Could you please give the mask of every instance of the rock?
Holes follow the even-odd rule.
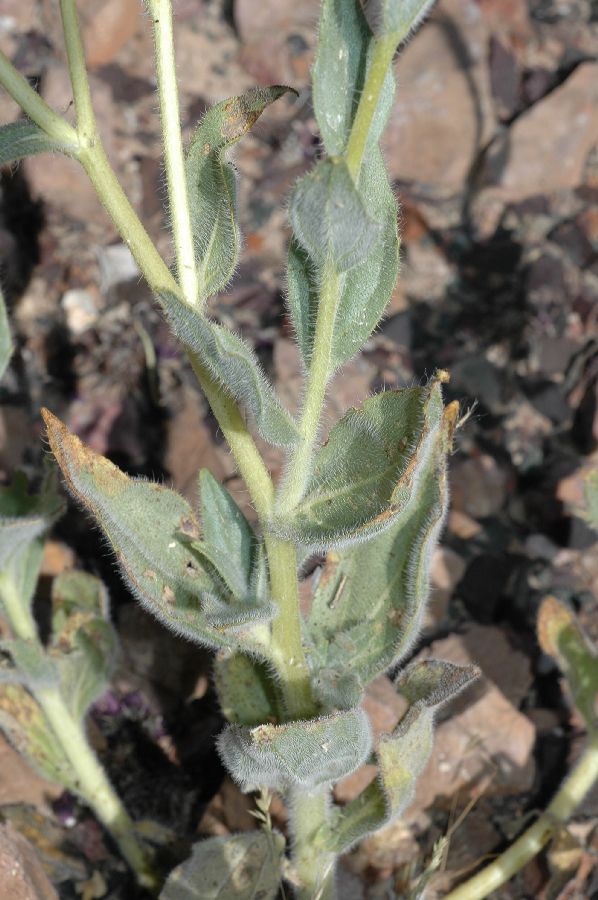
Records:
[[[551,194],[560,190],[574,188],[582,183],[585,165],[590,151],[598,139],[598,63],[587,62],[579,65],[564,83],[551,92],[522,115],[506,130],[496,137],[489,149],[481,179],[486,187],[477,199],[476,206],[498,200],[500,204],[517,201],[539,194]]]
[[[431,582],[432,588],[428,605],[426,624],[439,624],[446,618],[448,605],[456,586],[461,579],[466,569],[466,563],[456,552],[445,546],[438,546],[433,553],[431,572]]]
[[[494,118],[486,60],[487,29],[477,3],[472,0],[444,0],[433,12],[430,18],[399,56],[396,71],[398,86],[397,98],[392,110],[388,127],[382,142],[391,177],[396,180],[420,186],[420,194],[438,199],[448,199],[462,191],[479,148],[490,139],[494,128]]]
[[[248,72],[262,84],[280,83],[293,85],[298,88],[309,83],[309,69],[315,41],[315,28],[318,17],[319,3],[315,0],[308,0],[302,3],[295,3],[290,0],[263,0],[258,4],[250,0],[236,0],[234,10],[235,22],[242,41],[241,61]]]
[[[10,824],[0,825],[0,883],[2,894],[6,899],[15,900],[58,900],[58,896],[45,873],[38,857],[30,843]]]
[[[461,511],[474,518],[481,519],[498,514],[504,506],[510,485],[510,476],[496,461],[492,456],[485,454],[479,455],[453,464],[450,470],[451,498],[453,510]]]
[[[81,11],[82,28],[88,68],[92,69],[105,65],[113,61],[123,47],[141,27],[148,28],[150,23],[141,15],[142,9],[137,0],[87,0]]]
[[[8,806],[17,803],[28,803],[42,809],[47,808],[48,800],[54,799],[62,793],[62,788],[52,784],[39,776],[29,766],[0,734],[0,807]]]
[[[75,554],[73,550],[65,544],[59,541],[47,539],[44,544],[44,549],[40,575],[48,577],[54,577],[60,574],[66,570],[74,568],[76,560]]]
[[[503,596],[510,573],[510,568],[506,563],[504,556],[483,553],[473,558],[458,586],[458,595],[463,601],[468,611],[479,623],[490,623],[494,621],[499,603]]]
[[[65,292],[61,300],[61,304],[64,311],[69,331],[75,336],[79,336],[95,325],[98,319],[98,311],[92,295],[89,291],[79,288],[75,288]]]
[[[473,519],[465,513],[457,510],[450,510],[448,516],[447,522],[448,530],[455,535],[465,541],[470,540],[478,535],[482,531],[482,527]]]

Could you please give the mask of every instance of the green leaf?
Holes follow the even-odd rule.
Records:
[[[275,900],[281,879],[282,862],[285,844],[284,838],[277,832],[267,832],[263,830],[224,837],[211,838],[193,845],[191,857],[172,871],[160,895],[160,900]]]
[[[41,710],[29,692],[23,686],[11,684],[0,684],[0,730],[16,750],[25,757],[35,770],[45,778],[76,793],[77,783],[72,774],[72,766],[64,755]]]
[[[211,474],[207,469],[202,469],[199,476],[201,521],[204,539],[200,542],[194,541],[191,546],[198,554],[212,564],[233,595],[239,599],[248,599],[252,593],[252,576],[257,554],[257,541],[252,529],[243,514],[226,489]]]
[[[314,469],[302,500],[289,515],[273,519],[271,528],[281,536],[307,546],[321,548],[367,540],[395,523],[405,522],[414,509],[422,476],[445,428],[444,422],[441,383],[448,376],[441,372],[425,387],[411,388],[381,393],[365,401],[361,408],[350,410],[331,431],[328,440],[316,455]]]
[[[362,709],[358,708],[329,716],[277,725],[262,725],[249,729],[232,724],[222,732],[218,740],[218,749],[224,764],[235,781],[246,791],[257,786],[269,787],[279,791],[295,786],[308,789],[337,780],[351,773],[367,759],[371,748],[371,731],[367,716]]]
[[[17,161],[29,156],[47,152],[61,152],[72,156],[78,149],[76,145],[72,145],[50,138],[36,125],[25,120],[21,120],[0,127],[0,166]]]
[[[418,635],[429,592],[429,572],[432,554],[441,529],[447,504],[446,465],[446,441],[441,433],[421,478],[408,515],[368,542],[351,547],[341,552],[330,552],[318,582],[307,625],[311,637],[310,664],[312,669],[330,679],[330,673],[337,673],[337,680],[347,676],[366,684],[403,658],[411,648]]]
[[[11,484],[0,488],[0,570],[6,566],[23,546],[33,541],[44,533],[61,513],[63,508],[62,502],[56,493],[52,479],[46,478],[38,495],[28,494],[28,483],[24,473],[16,473]]]
[[[338,303],[332,341],[331,372],[335,371],[358,352],[378,324],[390,299],[398,276],[399,262],[399,244],[397,228],[397,205],[388,181],[382,157],[378,148],[373,148],[362,168],[360,190],[363,196],[367,197],[368,209],[376,221],[382,222],[381,232],[364,260],[345,274]],[[293,239],[289,247],[287,304],[297,339],[304,361],[308,367],[311,358],[319,299],[317,276],[306,251]]]
[[[51,447],[71,491],[97,519],[114,551],[124,577],[133,592],[147,609],[174,631],[200,643],[216,648],[244,648],[259,653],[262,645],[251,631],[252,626],[270,620],[272,613],[271,605],[255,606],[236,602],[217,578],[202,567],[187,543],[180,538],[181,532],[187,537],[200,537],[199,525],[189,504],[175,492],[154,483],[128,477],[109,461],[87,447],[47,410],[42,410]]]
[[[18,675],[18,681],[23,685],[30,688],[41,686],[54,685],[58,683],[58,674],[55,666],[49,658],[40,642],[31,640],[13,638],[0,643],[1,650],[10,654]]]
[[[543,651],[555,659],[564,675],[571,692],[574,703],[584,719],[589,730],[594,733],[598,732],[598,652],[582,629],[574,615],[554,597],[547,596],[540,607],[538,618],[538,638]]]
[[[434,0],[360,0],[368,23],[376,37],[387,36],[394,37],[397,44],[406,38],[412,31],[416,29],[433,5]]]
[[[235,724],[252,727],[266,722],[275,723],[281,719],[273,680],[265,664],[240,653],[228,653],[223,651],[216,656],[213,673],[214,684],[221,708],[226,719]]]
[[[52,587],[52,635],[49,652],[58,670],[63,696],[75,718],[82,719],[93,702],[106,690],[114,662],[117,643],[114,631],[108,619],[108,597],[102,582],[94,576],[83,572],[68,571],[55,578]]]
[[[479,672],[474,666],[458,666],[439,660],[427,660],[415,663],[400,675],[396,683],[397,689],[412,703],[392,735],[382,738],[376,754],[379,768],[379,776],[354,800],[334,813],[325,841],[327,849],[339,853],[345,852],[352,844],[399,817],[413,799],[417,780],[428,762],[433,746],[434,714],[439,707],[462,691],[478,677]]]
[[[316,117],[327,153],[331,156],[341,155],[345,150],[359,100],[362,94],[374,44],[372,33],[357,2],[340,0],[324,0],[321,14],[316,58],[313,71],[313,100]],[[372,151],[379,140],[387,120],[392,104],[395,85],[393,73],[388,70],[368,139],[368,150]]]
[[[329,257],[337,273],[347,272],[367,258],[381,231],[381,224],[373,219],[353,181],[345,162],[340,158],[322,161],[298,182],[292,194],[290,205],[290,216],[295,238],[317,268],[322,268]]]
[[[13,348],[7,311],[2,291],[0,289],[0,379],[3,377],[13,352]]]
[[[224,288],[234,273],[239,252],[240,236],[236,218],[236,196],[235,169],[225,158],[225,151],[246,134],[268,105],[294,89],[284,86],[273,86],[266,88],[256,88],[243,95],[225,100],[208,110],[197,128],[189,147],[186,163],[186,172],[193,233],[202,295],[208,297]]]
[[[219,383],[226,394],[245,406],[253,418],[260,434],[267,441],[275,445],[288,446],[296,444],[298,440],[298,429],[293,419],[280,403],[272,386],[266,377],[252,349],[234,332],[207,319],[172,294],[164,292],[158,298],[166,313],[174,334],[196,355],[201,363]]]

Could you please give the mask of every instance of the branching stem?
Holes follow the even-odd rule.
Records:
[[[70,764],[78,785],[78,790],[82,798],[92,809],[113,837],[141,884],[156,893],[160,885],[157,874],[153,871],[148,855],[135,834],[134,825],[89,744],[85,732],[84,725],[73,716],[58,685],[28,688],[40,707],[57,742]],[[29,607],[23,603],[14,582],[6,572],[0,578],[0,593],[1,603],[15,637],[37,643],[39,639],[36,625]]]
[[[523,833],[520,838],[490,864],[470,879],[449,893],[444,900],[484,900],[511,878],[539,853],[571,815],[598,779],[598,739],[594,737],[546,810],[534,824]]]

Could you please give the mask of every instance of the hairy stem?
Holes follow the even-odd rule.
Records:
[[[42,686],[29,689],[40,707],[57,741],[69,762],[75,775],[81,797],[94,811],[97,817],[111,834],[141,884],[156,893],[159,887],[159,880],[151,865],[148,855],[135,835],[134,824],[109,781],[100,763],[88,743],[83,723],[73,717],[58,685]],[[39,642],[37,627],[29,607],[22,602],[14,583],[5,572],[0,579],[0,594],[3,608],[15,636],[23,640]]]
[[[391,64],[400,36],[394,33],[380,38],[374,42],[374,48],[371,61],[351,130],[345,154],[346,163],[353,180],[357,183],[371,127],[387,72]]]
[[[279,539],[271,534],[266,534],[265,541],[269,564],[272,596],[278,607],[279,612],[272,624],[271,651],[280,679],[280,687],[283,694],[286,711],[291,720],[311,717],[315,711],[310,676],[302,640],[297,570],[297,554],[293,544]]]
[[[60,7],[71,82],[77,122],[77,130],[80,142],[85,146],[90,144],[94,141],[97,129],[85,61],[85,57],[75,0],[60,0]]]
[[[164,152],[170,209],[179,283],[186,300],[191,305],[198,303],[198,281],[193,242],[180,123],[179,101],[176,76],[171,0],[150,0],[149,7],[154,27],[157,80],[164,141]]]
[[[79,145],[77,133],[72,126],[50,108],[38,93],[31,86],[26,78],[16,70],[6,56],[0,50],[0,83],[9,94],[19,105],[23,110],[49,137],[73,147],[74,151]]]
[[[326,262],[321,277],[321,285],[312,356],[309,370],[306,393],[300,423],[301,442],[294,451],[294,455],[290,461],[277,505],[277,514],[282,517],[289,513],[302,498],[312,466],[313,458],[327,385],[330,377],[332,345],[336,315],[341,286],[341,277],[336,271],[331,261]]]
[[[598,739],[594,737],[546,810],[535,823],[501,855],[477,874],[448,894],[445,900],[482,900],[490,895],[511,878],[539,853],[571,815],[598,779]]]
[[[335,882],[335,855],[319,848],[318,832],[326,825],[330,790],[329,786],[322,786],[309,791],[302,789],[295,789],[289,800],[293,833],[293,849],[292,860],[294,869],[300,883],[296,891],[297,900],[332,900],[336,897]]]

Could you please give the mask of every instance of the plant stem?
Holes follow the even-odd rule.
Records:
[[[155,892],[159,887],[158,875],[153,871],[147,855],[135,834],[134,824],[124,808],[87,740],[83,726],[72,715],[58,687],[39,687],[32,691],[75,774],[80,794],[112,836],[141,884]]]
[[[179,101],[176,76],[171,0],[150,0],[149,7],[154,26],[157,80],[163,131],[165,161],[171,217],[179,283],[186,300],[191,305],[198,303],[198,281],[193,242],[180,123]]]
[[[374,48],[366,79],[351,130],[345,154],[347,166],[356,184],[357,182],[371,127],[385,79],[401,36],[397,32],[377,39],[374,43]]]
[[[278,672],[287,714],[291,720],[311,717],[315,711],[309,670],[302,641],[297,570],[297,554],[293,544],[279,539],[272,534],[266,533],[265,541],[269,564],[271,592],[278,608],[278,615],[272,623],[271,651]]]
[[[296,891],[297,900],[332,900],[336,897],[335,882],[335,854],[321,849],[318,839],[318,832],[326,825],[329,800],[329,786],[322,786],[309,791],[296,788],[289,798],[293,831],[293,847],[292,862],[300,883]]]
[[[449,893],[444,900],[483,900],[511,878],[541,851],[551,838],[568,819],[598,779],[598,739],[594,737],[546,810],[532,826],[500,856],[470,879]]]
[[[5,55],[0,50],[0,83],[14,100],[18,103],[25,113],[50,137],[71,146],[76,149],[78,145],[78,137],[74,128],[60,116],[54,112],[31,86],[26,78],[19,72],[15,68]]]
[[[58,685],[42,686],[28,688],[43,712],[53,734],[69,762],[76,777],[79,793],[110,833],[142,885],[157,893],[160,884],[157,875],[152,869],[148,855],[135,835],[134,824],[111,785],[101,765],[88,743],[83,723],[73,717]],[[37,627],[30,608],[22,602],[14,581],[5,572],[0,579],[0,594],[2,605],[14,635],[20,639],[39,643]]]
[[[80,141],[84,146],[94,142],[97,130],[85,60],[85,55],[78,18],[75,0],[60,0],[60,7],[71,82],[77,122],[77,130]]]
[[[324,266],[321,277],[321,285],[312,356],[309,371],[307,387],[299,428],[301,435],[301,442],[295,449],[288,468],[277,505],[277,515],[283,517],[289,513],[302,498],[311,469],[313,454],[317,438],[326,389],[330,377],[332,345],[337,308],[341,289],[341,278],[329,259]]]

